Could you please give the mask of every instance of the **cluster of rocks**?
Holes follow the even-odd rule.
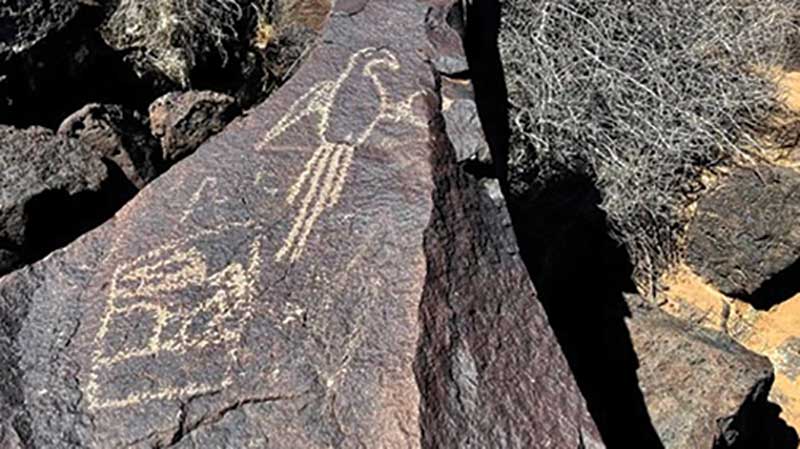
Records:
[[[194,151],[201,143],[239,114],[235,102],[230,96],[209,91],[192,91],[181,93],[169,93],[151,105],[149,119],[121,105],[91,103],[67,117],[55,132],[49,129],[35,126],[24,128],[0,126],[0,164],[5,168],[0,184],[0,274],[6,273],[47,253],[70,241],[108,218],[138,191],[177,161]]]
[[[179,44],[183,15],[179,1],[169,8],[170,2],[77,2],[73,0],[36,1],[0,5],[0,21],[5,29],[0,43],[0,121],[2,128],[0,164],[5,169],[0,182],[0,275],[36,260],[105,221],[143,187],[194,150],[282,81],[320,28],[330,6],[323,2],[290,0],[269,3],[270,11],[252,8],[256,2],[230,2],[230,10],[237,17],[223,48],[211,49],[196,40],[192,59],[179,68],[181,80],[172,79],[162,64],[147,64],[151,55],[171,52]],[[161,19],[142,16],[154,6],[168,25],[166,41],[141,40],[141,31]],[[269,42],[255,42],[256,14],[262,28],[270,21],[273,29]],[[225,62],[215,59],[216,51],[225,51]],[[127,27],[114,26],[122,18],[128,19]],[[208,17],[209,28],[222,18]],[[211,83],[216,91],[201,88]],[[138,21],[150,21],[143,29]]]
[[[320,40],[288,83],[237,121],[242,104],[235,96],[207,91],[170,92],[152,102],[145,113],[121,104],[91,103],[66,117],[56,131],[40,127],[0,127],[0,160],[5,168],[0,184],[0,271],[33,261],[84,232],[83,237],[39,261],[0,278],[0,448],[464,447],[649,448],[678,449],[768,447],[763,436],[773,430],[766,413],[773,365],[726,336],[671,317],[608,276],[608,265],[623,273],[593,190],[568,182],[531,204],[506,204],[496,133],[479,106],[492,70],[469,70],[476,48],[461,46],[465,34],[496,36],[495,14],[468,14],[461,1],[342,0],[335,3]],[[717,228],[742,235],[739,221],[714,222],[716,210],[737,193],[712,195],[697,211]],[[106,213],[50,242],[47,234],[96,208]],[[320,1],[293,1],[285,11],[299,11],[321,29]],[[782,262],[756,273],[774,272],[791,263],[790,244],[773,245]],[[733,288],[754,291],[770,276],[758,274]],[[794,208],[797,189],[777,181],[777,188]],[[32,42],[45,36],[39,28],[20,33]],[[699,231],[697,248],[717,238]],[[794,229],[788,220],[773,223],[777,230]],[[122,205],[114,219],[100,223]]]

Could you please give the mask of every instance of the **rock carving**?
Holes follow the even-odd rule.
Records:
[[[297,100],[275,126],[267,132],[261,144],[264,147],[306,117],[316,114],[319,119],[315,129],[319,144],[302,171],[288,191],[286,201],[290,206],[294,206],[298,196],[305,190],[291,229],[282,246],[275,255],[275,260],[280,261],[287,256],[292,263],[301,256],[313,227],[323,212],[337,204],[349,171],[355,149],[366,142],[376,127],[383,121],[404,122],[420,127],[426,127],[426,123],[412,113],[412,102],[423,93],[418,92],[397,103],[391,102],[376,69],[381,66],[396,72],[400,67],[397,58],[387,49],[364,48],[351,56],[345,69],[338,78],[319,82]],[[344,142],[331,141],[327,136],[332,109],[337,96],[348,79],[359,66],[363,75],[369,77],[376,88],[380,103],[379,112],[369,124],[357,135],[349,134]]]
[[[225,224],[161,246],[130,262],[117,267],[110,282],[108,298],[95,338],[86,393],[90,409],[119,408],[159,399],[172,399],[206,393],[232,385],[238,349],[244,328],[251,319],[259,290],[259,280],[263,267],[261,234],[258,222],[248,221]],[[267,148],[274,140],[305,118],[314,115],[319,117],[315,129],[319,144],[286,194],[286,204],[297,207],[289,233],[273,256],[274,262],[295,262],[300,258],[315,224],[324,211],[336,205],[342,192],[356,148],[365,143],[377,126],[383,122],[404,122],[417,127],[426,127],[426,123],[412,112],[412,104],[423,92],[418,92],[399,102],[391,101],[379,76],[378,67],[396,72],[400,66],[394,54],[386,49],[364,48],[351,56],[343,72],[336,79],[319,82],[293,104],[288,111],[266,134],[258,146],[259,151]],[[145,389],[122,391],[99,378],[100,373],[112,372],[123,363],[157,364],[170,357],[174,358],[222,346],[230,359],[226,362],[215,360],[218,365],[228,364],[215,376],[206,375],[201,379],[183,379],[175,386],[161,379]],[[352,73],[357,70],[370,79],[376,89],[379,102],[379,112],[359,134],[347,136],[344,142],[330,140],[327,135],[333,105],[338,94]],[[249,244],[246,254],[217,270],[213,269],[202,249],[204,243],[223,233],[242,232],[256,236]],[[201,182],[180,221],[185,221],[205,190],[216,187],[217,179],[210,176]],[[131,345],[123,331],[131,321],[145,327],[144,336]]]

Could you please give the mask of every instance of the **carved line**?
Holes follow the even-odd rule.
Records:
[[[182,354],[194,349],[226,343],[235,346],[240,340],[243,327],[252,318],[252,302],[256,288],[255,281],[260,273],[261,260],[260,256],[261,242],[257,239],[251,243],[248,258],[249,262],[246,268],[238,263],[232,263],[210,277],[206,276],[206,263],[194,246],[187,251],[179,251],[178,248],[198,238],[221,233],[236,227],[253,228],[253,221],[223,225],[214,230],[201,232],[177,242],[165,245],[118,267],[114,273],[104,315],[95,338],[95,350],[92,355],[92,365],[86,390],[90,410],[121,407],[152,399],[169,399],[188,394],[198,394],[222,387],[231,382],[233,363],[228,364],[220,382],[192,383],[182,388],[163,388],[146,392],[133,393],[121,399],[100,400],[98,375],[99,369],[113,366],[129,359],[156,355],[163,352]],[[139,310],[151,310],[157,318],[146,347],[119,352],[107,357],[100,343],[106,337],[112,318]],[[178,291],[189,286],[203,284],[215,287],[215,292],[198,306],[187,311],[172,311],[159,303],[134,302],[127,305],[119,301],[130,301],[144,296],[157,298],[165,293]],[[159,274],[159,270],[185,262],[194,268],[203,267],[193,276],[177,276],[173,273]],[[197,316],[209,310],[214,315],[200,335],[190,336],[189,327]],[[171,322],[178,323],[178,331],[173,338],[163,338],[163,329]],[[130,268],[166,254],[167,258],[137,269]],[[225,321],[234,318],[235,312],[240,315],[234,328],[224,326]],[[119,282],[132,281],[133,286],[124,288]],[[237,353],[229,350],[229,356],[235,359]],[[232,303],[227,300],[230,295],[235,299]]]

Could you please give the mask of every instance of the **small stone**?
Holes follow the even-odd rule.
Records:
[[[227,95],[210,91],[190,91],[186,92],[173,92],[160,97],[151,104],[149,110],[151,131],[154,136],[160,139],[164,160],[169,163],[173,163],[192,153],[211,136],[222,130],[226,125],[238,115],[240,111],[234,98]]]
[[[492,159],[490,150],[482,128],[472,86],[468,80],[456,80],[444,77],[442,81],[442,112],[445,122],[447,133],[453,145],[458,162],[475,162],[491,166]]]

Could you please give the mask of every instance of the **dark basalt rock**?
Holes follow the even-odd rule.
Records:
[[[151,104],[149,111],[152,134],[160,139],[164,160],[168,162],[174,162],[193,152],[200,145],[212,135],[220,131],[232,120],[238,115],[240,111],[234,98],[224,94],[208,91],[190,91],[186,92],[172,92],[159,98]]]
[[[27,50],[52,33],[61,29],[74,19],[78,11],[80,2],[73,0],[28,0],[26,1],[5,1],[0,4],[0,64],[4,63],[10,58]]]
[[[443,115],[444,120],[455,151],[457,160],[462,163],[483,165],[489,167],[493,166],[490,150],[482,129],[471,83],[467,80],[442,78]]]
[[[120,105],[96,104],[87,105],[67,118],[59,127],[58,134],[77,139],[98,156],[111,161],[116,164],[133,184],[140,189],[158,175],[161,163],[160,146],[152,135],[146,121],[137,113],[127,110]]]
[[[0,125],[0,165],[3,169],[0,178],[0,274],[8,272],[23,263],[32,261],[65,244],[112,214],[110,210],[118,207],[129,192],[107,168],[100,159],[76,140],[54,134],[45,128],[33,127],[22,130]]]
[[[626,320],[639,362],[637,374],[650,417],[665,449],[717,449],[731,447],[761,447],[757,445],[741,445],[753,441],[757,432],[758,418],[756,410],[766,405],[768,393],[774,378],[772,366],[767,358],[750,352],[727,336],[674,318],[636,296],[627,296],[632,316]]]
[[[430,4],[375,0],[345,15],[334,11],[321,44],[295,76],[270,99],[208,141],[197,152],[154,181],[109,222],[41,262],[0,279],[0,446],[35,448],[86,447],[508,447],[599,448],[603,446],[517,252],[505,210],[482,193],[476,181],[460,170],[444,128],[435,71],[429,64],[437,49],[425,33]]]
[[[712,192],[700,200],[688,233],[687,262],[699,273],[725,294],[743,297],[752,296],[762,296],[759,291],[770,281],[797,264],[800,256],[800,174],[789,168],[761,166],[735,170]],[[798,290],[797,273],[785,280],[796,286],[788,292],[787,298]],[[759,302],[770,302],[781,298],[759,298]],[[776,286],[776,295],[781,296],[780,286]]]

